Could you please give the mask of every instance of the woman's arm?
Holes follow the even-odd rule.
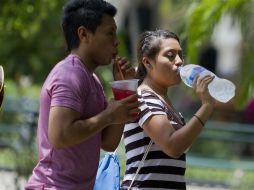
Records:
[[[144,123],[143,127],[148,136],[161,148],[163,152],[172,157],[177,158],[181,156],[191,145],[199,135],[203,127],[199,120],[193,116],[187,124],[183,127],[178,130],[175,130],[168,120],[167,116],[163,115],[154,115]],[[209,105],[202,105],[196,113],[205,124],[212,112],[213,107]]]
[[[202,77],[197,78],[194,82],[194,87],[198,96],[201,100],[202,104],[198,111],[195,114],[185,126],[177,130],[175,130],[169,121],[166,115],[155,115],[149,118],[143,125],[145,131],[158,146],[168,155],[172,157],[178,158],[183,154],[185,150],[189,148],[201,131],[204,123],[208,120],[213,111],[214,107],[215,101],[210,95],[208,91],[208,85],[213,79],[213,77],[207,76],[200,78]]]

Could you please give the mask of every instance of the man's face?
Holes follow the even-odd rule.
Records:
[[[112,60],[116,57],[117,53],[117,47],[119,43],[116,34],[116,30],[117,28],[114,20],[111,16],[104,14],[102,18],[102,22],[101,23],[97,28],[95,32],[92,36],[89,47],[90,57],[92,61],[96,64],[96,66],[102,65],[106,65],[110,64]]]

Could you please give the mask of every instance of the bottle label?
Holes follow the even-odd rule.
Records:
[[[187,77],[186,81],[189,86],[193,86],[193,82],[195,78],[199,75],[201,74],[199,73],[201,73],[206,70],[207,69],[205,69],[202,67],[194,67],[192,70],[192,71],[189,77]]]

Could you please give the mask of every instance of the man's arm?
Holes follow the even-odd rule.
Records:
[[[124,123],[116,124],[112,124],[104,128],[102,132],[102,141],[101,148],[106,151],[111,152],[112,152],[117,148],[122,136],[123,131],[125,122]],[[136,98],[136,103],[133,108],[129,113],[132,115],[132,119],[130,120],[134,121],[138,117],[137,113],[141,112],[140,111],[137,105],[138,105],[138,101]],[[111,106],[112,102],[113,101],[109,102],[109,107]],[[117,111],[113,114],[117,115]],[[135,106],[136,105],[136,108]]]
[[[101,148],[105,150],[106,151],[113,152],[117,147],[121,139],[123,131],[124,123],[122,124],[114,124],[107,127],[103,129],[102,134],[102,143]],[[135,78],[136,74],[135,68],[134,68],[126,58],[121,57],[117,57],[114,61],[113,66],[113,76],[115,80],[122,80],[131,79]],[[138,110],[137,106],[133,113],[137,113],[139,112],[139,108]]]
[[[103,129],[102,136],[102,143],[101,148],[106,151],[111,152],[113,152],[118,146],[118,145],[120,142],[122,135],[124,127],[124,124],[114,124],[116,125],[111,125]]]
[[[107,126],[115,124],[123,123],[135,119],[131,114],[136,111],[138,106],[137,98],[137,93],[124,99],[118,101],[114,101],[110,103],[107,109],[96,115],[90,118],[83,120],[81,118],[81,114],[78,112],[69,108],[63,107],[53,107],[50,109],[49,122],[48,134],[50,143],[56,148],[65,148],[82,142],[99,132]],[[106,134],[104,138],[108,139]],[[112,139],[114,135],[111,134]],[[110,144],[109,142],[105,144]],[[116,137],[118,133],[117,131]],[[111,126],[110,131],[111,133]],[[115,130],[118,131],[119,129]],[[113,145],[114,148],[114,142]]]

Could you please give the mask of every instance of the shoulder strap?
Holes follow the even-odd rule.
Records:
[[[174,111],[166,102],[159,97],[156,93],[151,90],[149,90],[143,89],[142,92],[146,92],[151,94],[159,99],[167,110],[171,113],[170,114],[174,115],[174,116],[183,127],[185,124],[186,124],[184,119],[181,113],[179,112]]]
[[[152,144],[152,140],[150,140],[149,144],[146,149],[142,159],[140,162],[136,172],[133,178],[129,187],[128,186],[128,190],[131,190],[131,188],[139,172],[141,168],[142,166],[143,168],[144,162],[145,160]]]

